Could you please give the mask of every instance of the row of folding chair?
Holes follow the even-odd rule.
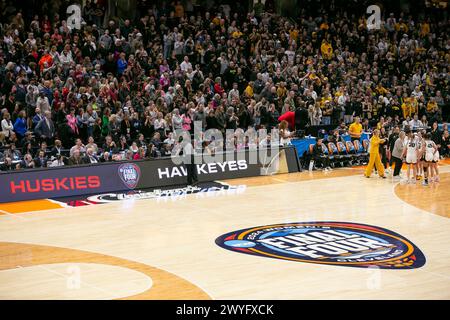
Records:
[[[330,165],[333,167],[341,167],[357,165],[363,165],[368,163],[369,154],[368,152],[369,144],[369,140],[365,139],[362,143],[358,140],[342,142],[340,141],[336,143],[330,142],[326,144],[322,144],[323,153],[330,161]],[[314,145],[312,143],[309,147],[309,160],[313,159],[312,158],[313,150]]]

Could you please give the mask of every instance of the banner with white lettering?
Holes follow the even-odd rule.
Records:
[[[185,185],[187,181],[187,170],[184,164],[176,165],[172,158],[127,162],[117,162],[101,164],[28,170],[0,173],[0,203],[37,199],[96,194],[108,192],[169,186]],[[198,176],[200,182],[275,174],[280,173],[295,172],[299,170],[295,149],[283,148],[275,154],[267,156],[268,159],[262,159],[257,150],[232,153],[225,154],[222,161],[210,161],[206,163],[201,160],[196,165]]]

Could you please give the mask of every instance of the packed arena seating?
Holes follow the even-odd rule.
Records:
[[[14,1],[0,3],[0,84],[1,96],[0,169],[4,171],[29,168],[161,157],[169,155],[176,143],[171,132],[177,129],[193,131],[193,121],[201,121],[204,129],[270,129],[278,126],[280,116],[300,108],[307,110],[309,127],[326,126],[335,128],[330,135],[345,133],[348,124],[357,116],[361,117],[365,131],[384,126],[387,135],[394,126],[432,127],[433,123],[445,123],[449,116],[449,71],[450,49],[448,17],[431,12],[418,16],[401,12],[383,12],[381,30],[367,30],[365,9],[358,15],[349,11],[349,5],[330,9],[325,4],[319,8],[311,2],[306,2],[296,18],[277,16],[267,0],[266,8],[258,2],[250,13],[242,7],[221,6],[212,8],[192,6],[192,2],[165,2],[151,6],[139,0],[135,20],[112,16],[104,1],[87,1],[82,10],[83,20],[80,30],[70,27],[66,20],[67,1],[53,1],[31,14]],[[363,148],[352,150],[350,145],[327,142],[328,152],[334,153],[333,160],[360,158]],[[441,155],[448,155],[448,127],[436,128],[432,139],[441,146]]]

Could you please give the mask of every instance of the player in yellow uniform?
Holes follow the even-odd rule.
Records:
[[[365,174],[366,178],[370,178],[374,165],[377,169],[378,173],[381,178],[386,178],[384,171],[384,168],[381,162],[381,158],[379,152],[379,147],[380,143],[384,143],[386,139],[380,139],[380,130],[376,129],[373,133],[373,136],[370,141],[370,149],[369,151],[370,155],[369,162],[366,169]]]

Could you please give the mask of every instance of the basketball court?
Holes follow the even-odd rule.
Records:
[[[450,184],[450,163],[447,159],[440,167],[442,181],[427,186],[395,183],[390,179],[384,180],[374,176],[370,179],[363,178],[363,168],[343,168],[327,173],[317,171],[218,181],[216,187],[209,190],[187,194],[152,194],[148,197],[110,200],[103,204],[94,204],[88,200],[73,200],[68,201],[44,200],[0,204],[0,299],[450,299],[450,202],[448,196]],[[218,238],[238,230],[253,229],[263,226],[279,226],[305,223],[309,225],[323,222],[332,225],[363,225],[390,231],[397,236],[406,239],[424,255],[420,265],[414,266],[419,255],[415,253],[410,264],[405,263],[399,268],[387,267],[358,267],[313,261],[299,261],[291,258],[285,259],[230,250],[219,244]]]

